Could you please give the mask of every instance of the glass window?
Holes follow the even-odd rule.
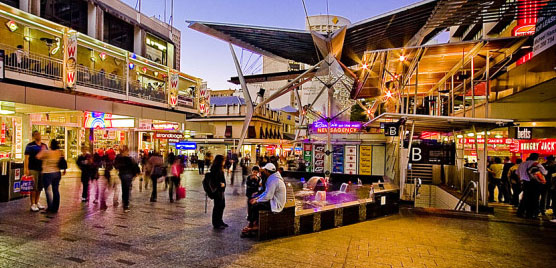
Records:
[[[146,51],[145,55],[147,59],[163,65],[167,65],[168,61],[168,43],[159,38],[152,36],[154,35],[147,34],[146,39]]]
[[[19,0],[0,0],[0,2],[16,8],[19,8]]]
[[[134,33],[134,26],[108,13],[104,13],[104,41],[108,43],[118,47],[129,51],[133,51]]]
[[[88,9],[87,5],[87,1],[79,0],[41,0],[41,5],[40,12],[41,17],[54,22],[58,23],[76,30],[82,33],[87,34]]]

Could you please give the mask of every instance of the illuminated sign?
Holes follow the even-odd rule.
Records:
[[[196,150],[197,148],[197,144],[194,142],[180,142],[175,144],[176,148],[176,149],[181,150]]]
[[[512,36],[524,36],[533,35],[535,32],[535,27],[537,20],[537,11],[540,7],[537,0],[519,0],[517,6],[518,4],[518,16],[517,25],[512,30]]]
[[[76,79],[76,75],[77,53],[77,32],[74,31],[65,37],[65,47],[64,60],[65,62],[64,67],[65,73],[64,80],[66,88],[71,88],[75,85]]]
[[[172,108],[173,107],[177,106],[178,102],[178,92],[179,74],[177,73],[170,73],[170,77],[169,79],[170,85],[168,97],[169,97],[169,104]]]
[[[556,154],[556,139],[534,139],[530,140],[517,140],[518,144],[517,151],[521,153],[538,153],[542,155],[551,155]]]
[[[184,135],[180,133],[166,133],[156,132],[154,136],[154,138],[159,139],[175,139],[179,140],[180,139],[184,139]]]
[[[149,131],[152,130],[152,126],[153,124],[152,120],[148,119],[139,119],[139,123],[138,129],[141,130],[145,130]]]
[[[513,139],[509,138],[488,138],[487,140],[487,144],[504,144],[509,145],[513,144]],[[464,138],[466,139],[461,138],[463,139],[458,139],[458,143],[462,143],[465,142],[465,144],[475,144],[475,139],[473,138]],[[481,138],[477,139],[477,141],[478,144],[483,144],[485,140],[483,139],[485,138]]]
[[[156,121],[152,123],[152,130],[177,130],[179,129],[179,125],[178,123],[170,122],[158,121]]]
[[[108,128],[112,128],[112,114],[99,112],[84,112],[84,120],[83,127],[86,128],[101,129]]]
[[[12,32],[16,31],[18,29],[18,25],[13,21],[11,20],[7,22],[6,21],[6,25],[8,29]]]
[[[328,122],[323,119],[313,122],[312,127],[312,132],[315,133],[329,133],[327,132],[338,134],[344,134],[355,133],[361,130],[361,122],[350,122],[334,121],[330,122],[330,129],[328,126]]]

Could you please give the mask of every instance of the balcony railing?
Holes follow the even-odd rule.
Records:
[[[155,88],[150,88],[143,86],[137,81],[130,81],[129,84],[129,96],[131,96],[147,100],[164,103],[167,103],[167,96],[165,91],[163,90],[159,90]]]
[[[125,78],[121,76],[113,74],[107,74],[103,71],[95,71],[83,66],[77,66],[77,85],[85,86],[115,93],[126,94],[125,83]]]
[[[7,70],[30,75],[61,81],[62,79],[63,60],[48,57],[25,51],[21,49],[0,45],[0,49],[3,49],[5,53],[5,67]]]

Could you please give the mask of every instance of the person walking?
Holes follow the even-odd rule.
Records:
[[[201,150],[197,156],[197,162],[199,174],[202,175],[204,174],[205,162],[205,155]]]
[[[42,180],[41,175],[42,165],[42,161],[37,158],[37,154],[44,148],[48,149],[47,145],[41,142],[41,136],[40,132],[36,130],[32,132],[32,137],[33,141],[28,144],[25,149],[24,174],[26,176],[32,176],[34,183],[34,188],[30,195],[30,201],[31,205],[30,210],[35,213],[46,208],[39,203],[40,195],[43,188]]]
[[[175,158],[173,163],[171,166],[171,176],[169,180],[170,185],[169,188],[169,192],[168,190],[170,202],[173,203],[174,201],[174,196],[176,196],[176,201],[177,199],[177,190],[180,184],[180,177],[183,172],[184,168],[182,161],[180,158]]]
[[[508,173],[510,168],[514,165],[509,157],[505,157],[503,170],[502,172],[501,181],[501,185],[503,190],[503,194],[504,202],[508,204],[511,203],[511,184],[509,180]]]
[[[242,157],[240,163],[240,164],[242,171],[242,179],[241,186],[244,186],[246,182],[246,180],[249,175],[249,170],[250,160],[248,155]]]
[[[134,177],[140,174],[140,170],[138,165],[129,155],[129,149],[126,145],[122,146],[120,154],[116,157],[115,162],[115,168],[119,171],[118,175],[120,179],[121,183],[122,193],[123,209],[125,213],[130,212],[130,200],[131,188],[132,182]]]
[[[150,167],[151,171],[150,175],[152,184],[152,191],[151,195],[150,202],[157,202],[157,183],[159,178],[163,177],[166,173],[164,170],[164,163],[162,158],[160,154],[156,152],[155,151],[149,159],[148,163]]]
[[[507,177],[511,185],[512,195],[511,199],[511,203],[514,207],[518,207],[519,205],[519,196],[522,191],[521,181],[517,172],[518,169],[520,164],[522,163],[522,159],[518,158],[516,162],[508,171]]]
[[[61,151],[57,140],[52,139],[50,143],[50,150],[45,146],[43,146],[41,151],[37,155],[38,159],[42,160],[42,176],[47,202],[46,212],[57,213],[59,209],[60,201],[59,185],[62,175],[61,170],[63,170],[63,174],[65,175],[67,167],[67,163],[63,156],[63,151]]]
[[[547,172],[546,177],[546,183],[540,187],[541,192],[540,209],[541,215],[545,215],[546,210],[551,208],[551,200],[553,205],[554,200],[552,200],[551,189],[553,187],[552,182],[552,178],[554,173],[556,173],[556,162],[554,156],[547,156],[547,162],[543,164],[543,165]]]
[[[489,166],[488,171],[490,174],[490,180],[488,185],[489,195],[489,202],[495,202],[494,197],[494,191],[497,186],[498,190],[498,202],[502,202],[502,199],[504,195],[504,191],[502,188],[502,175],[504,167],[500,158],[496,157],[493,163]]]
[[[539,186],[543,183],[534,175],[537,171],[544,175],[548,174],[543,166],[538,162],[540,156],[536,153],[532,153],[527,160],[521,164],[518,169],[518,174],[522,183],[523,194],[523,198],[522,198],[518,208],[517,215],[519,217],[533,218],[534,219],[538,218],[539,196]]]
[[[83,143],[81,146],[82,154],[77,158],[76,163],[81,171],[82,192],[81,199],[82,202],[88,202],[89,187],[89,183],[94,175],[93,164],[93,159],[92,155],[88,152],[88,147]]]
[[[224,169],[225,161],[223,155],[217,155],[214,160],[210,169],[210,174],[206,174],[210,176],[210,184],[215,190],[213,194],[213,199],[214,203],[212,215],[212,224],[215,229],[223,229],[229,226],[223,221],[223,214],[225,207],[225,194],[226,182],[224,173]]]

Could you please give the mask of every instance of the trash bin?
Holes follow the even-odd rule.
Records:
[[[0,160],[0,202],[6,202],[23,197],[20,192],[21,190],[21,179],[23,175],[23,163],[12,162],[7,159],[5,160]]]

